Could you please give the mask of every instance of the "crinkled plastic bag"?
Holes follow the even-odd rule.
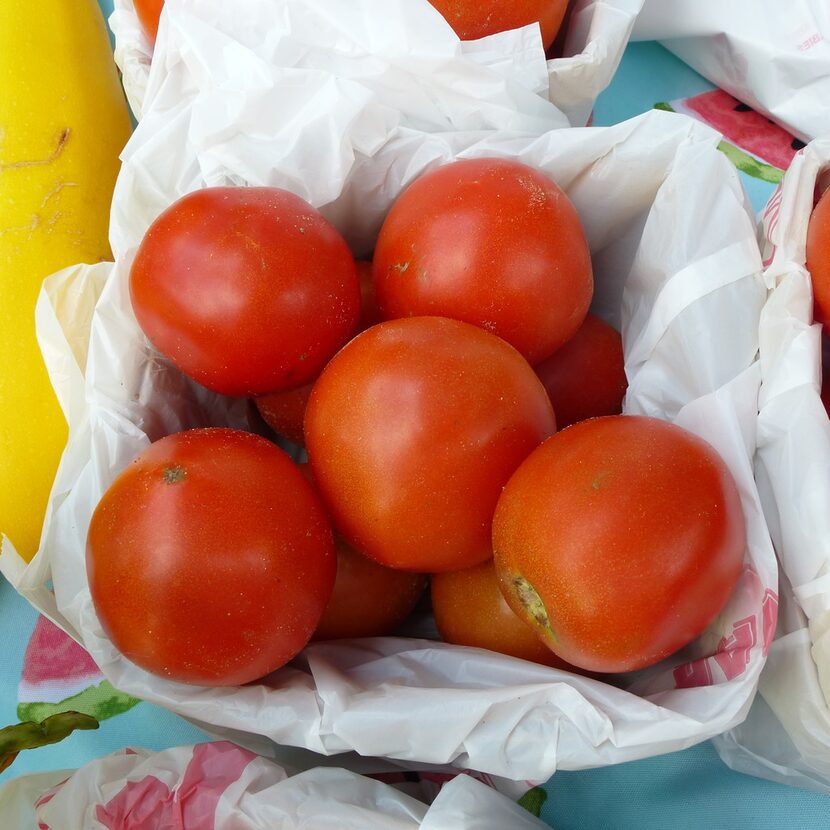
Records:
[[[269,742],[354,759],[355,755],[481,771],[506,782],[543,782],[556,770],[603,765],[682,749],[740,723],[750,706],[775,623],[777,568],[753,480],[758,384],[758,319],[766,294],[751,210],[735,169],[717,149],[718,134],[685,116],[655,111],[615,127],[550,130],[535,135],[509,128],[516,115],[492,103],[476,85],[454,84],[451,123],[476,107],[505,122],[500,129],[426,131],[404,126],[387,104],[400,81],[379,63],[367,65],[364,78],[349,80],[320,68],[288,71],[274,64],[268,44],[246,25],[239,9],[215,0],[210,17],[178,30],[172,6],[156,58],[168,68],[125,151],[113,202],[111,240],[117,263],[69,269],[46,281],[37,310],[39,336],[59,398],[70,420],[70,437],[52,492],[40,551],[28,567],[5,547],[0,567],[21,594],[84,644],[114,686],[180,713],[206,729],[267,754]],[[484,651],[416,638],[383,638],[311,644],[294,663],[246,687],[207,689],[176,684],[148,674],[124,659],[107,639],[94,613],[85,573],[85,536],[91,513],[110,482],[148,442],[181,428],[211,424],[248,425],[249,404],[199,389],[152,349],[137,326],[128,298],[127,275],[134,252],[150,222],[176,198],[198,187],[238,183],[286,187],[318,206],[362,257],[371,252],[381,221],[402,188],[422,172],[457,158],[493,155],[518,159],[544,171],[564,188],[583,219],[597,279],[593,310],[622,329],[629,386],[625,409],[676,422],[704,437],[721,453],[737,481],[746,518],[748,543],[743,574],[726,608],[698,640],[663,663],[610,683]],[[78,325],[95,308],[88,333]]]
[[[295,52],[285,66],[312,67],[316,48],[329,41],[359,62],[369,58],[387,60],[394,69],[416,75],[433,71],[429,58],[465,65],[479,73],[482,83],[491,83],[500,75],[513,77],[530,91],[549,98],[572,126],[585,126],[597,97],[609,84],[619,64],[643,0],[573,0],[562,56],[546,61],[537,25],[469,42],[461,42],[440,14],[425,0],[305,0],[246,0],[244,11],[234,4],[235,11],[255,20],[276,41],[286,26],[296,32],[300,25],[307,27],[310,38],[302,51]],[[147,95],[153,93],[157,74],[166,70],[161,66],[151,71],[153,48],[142,29],[134,9],[133,0],[114,0],[114,11],[109,21],[115,36],[115,59],[122,72],[125,91],[135,116],[141,119]],[[382,30],[389,48],[379,52],[371,28]],[[166,22],[161,25],[159,38],[164,40]],[[175,8],[177,0],[166,0],[165,6]],[[347,68],[343,76],[351,77]]]
[[[761,215],[765,262],[764,276],[771,293],[760,318],[760,352],[762,375],[758,429],[757,480],[782,570],[782,614],[759,686],[760,698],[745,723],[716,743],[723,758],[738,770],[830,793],[830,544],[830,421],[820,398],[822,349],[821,325],[813,323],[813,299],[809,273],[805,269],[806,233],[817,190],[830,171],[830,139],[815,140],[799,153]]]
[[[0,785],[0,814],[3,818],[5,830],[38,830],[35,812],[35,805],[38,799],[52,787],[67,779],[73,770],[63,770],[18,776]]]
[[[312,827],[316,830],[529,830],[548,826],[500,793],[461,773],[444,784],[430,805],[381,781],[340,768],[317,767],[295,772],[229,742],[210,742],[155,752],[131,748],[97,759],[76,770],[17,778],[0,787],[0,809],[4,830],[151,830],[179,827],[189,830],[288,830]]]
[[[657,40],[714,84],[770,118],[806,142],[824,135],[830,124],[830,3],[824,0],[651,0],[646,0],[631,37],[636,40]]]

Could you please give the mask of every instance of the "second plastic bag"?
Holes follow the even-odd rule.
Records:
[[[352,0],[348,4],[330,0],[304,0],[303,4],[294,3],[293,14],[304,14],[311,22],[312,41],[316,46],[330,38],[339,39],[338,48],[368,60],[378,43],[374,38],[362,39],[367,16],[388,36],[397,34],[403,47],[383,55],[398,72],[430,72],[428,63],[419,68],[410,59],[413,55],[435,57],[468,65],[493,82],[496,73],[512,73],[527,89],[552,101],[572,126],[583,126],[588,122],[596,98],[609,85],[619,64],[643,0],[573,0],[559,40],[562,54],[546,59],[537,25],[497,34],[479,41],[462,42],[427,0]],[[154,51],[136,16],[133,0],[114,0],[114,12],[109,21],[115,36],[115,59],[122,71],[125,90],[135,116],[141,119],[149,89],[152,96],[151,66]],[[256,8],[265,28],[276,42],[289,17],[284,0],[249,0],[250,8]],[[314,48],[295,53],[296,66],[308,66],[313,62]]]
[[[381,781],[338,768],[315,767],[301,771],[290,770],[227,742],[210,742],[156,752],[130,748],[99,758],[74,771],[27,776],[0,786],[0,809],[6,830],[150,830],[177,827],[193,830],[263,830],[312,827],[316,830],[492,830],[540,830],[548,826],[502,795],[463,774],[445,783],[430,805]]]
[[[765,278],[772,293],[761,314],[760,347],[762,378],[760,401],[757,476],[764,506],[782,570],[782,610],[778,628],[759,687],[760,695],[746,722],[716,742],[720,754],[737,770],[830,793],[830,548],[830,420],[821,399],[822,373],[822,325],[813,322],[813,297],[805,250],[807,230],[815,199],[830,168],[830,139],[811,142],[795,159],[761,216],[761,232],[764,240]]]

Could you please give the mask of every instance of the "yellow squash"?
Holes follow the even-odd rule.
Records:
[[[111,257],[107,236],[111,196],[119,165],[118,156],[130,133],[130,120],[114,62],[103,16],[95,0],[0,0],[0,529],[24,558],[30,559],[37,550],[47,498],[67,435],[67,427],[47,375],[35,337],[34,310],[40,285],[47,275],[75,263],[100,261]]]

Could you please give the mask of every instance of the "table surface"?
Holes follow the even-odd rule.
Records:
[[[830,796],[788,787],[734,772],[722,762],[709,741],[684,751],[596,770],[557,773],[544,787],[548,795],[541,818],[559,830],[598,828],[605,830],[649,830],[671,826],[675,830],[710,827],[738,830],[779,830],[787,825],[802,830],[824,829],[830,825]],[[208,736],[180,718],[149,703],[122,700],[108,710],[119,713],[102,720],[98,731],[76,733],[60,744],[24,752],[0,778],[0,782],[29,772],[73,768],[128,745],[157,749],[206,740]],[[596,125],[611,125],[652,108],[657,102],[672,102],[712,89],[710,84],[656,43],[630,43],[614,81],[598,100],[593,118]],[[0,640],[5,646],[0,652],[0,726],[18,721],[20,701],[47,699],[49,695],[19,686],[24,663],[37,663],[37,654],[25,653],[38,616],[0,576]],[[773,184],[744,175],[743,179],[755,210],[760,209],[771,192]],[[105,11],[111,10],[111,0],[98,0]]]

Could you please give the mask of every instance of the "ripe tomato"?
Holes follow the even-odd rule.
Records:
[[[285,391],[277,392],[255,398],[254,402],[260,414],[270,428],[279,435],[300,446],[304,446],[303,424],[306,406],[313,386],[313,382],[297,388]]]
[[[382,636],[392,632],[412,612],[426,586],[427,575],[388,568],[362,555],[347,543],[338,533],[334,537],[337,562],[336,578],[331,596],[312,638],[316,641],[337,639]],[[317,489],[308,463],[300,463],[299,469],[310,484]]]
[[[389,212],[381,228],[374,255],[373,267],[379,306],[385,319],[419,315],[438,315],[463,320],[489,330],[511,343],[532,363],[542,361],[574,335],[584,319],[592,298],[593,284],[590,254],[579,216],[564,192],[543,173],[513,160],[484,158],[456,161],[422,175],[405,190]]]
[[[304,647],[318,623],[331,593],[335,575],[335,560],[331,528],[316,494],[288,456],[268,440],[243,431],[217,428],[190,430],[165,437],[148,447],[116,478],[95,509],[88,532],[87,565],[91,595],[104,630],[123,655],[146,670],[174,681],[207,685],[238,685],[257,679],[284,665]]]
[[[130,294],[138,323],[153,344],[189,376],[210,389],[227,395],[254,396],[301,386],[313,380],[331,356],[355,330],[359,318],[360,290],[353,256],[339,233],[311,206],[292,193],[276,188],[220,187],[194,191],[174,203],[153,222],[141,242],[130,273]]]
[[[532,453],[507,483],[494,514],[493,535],[496,567],[504,595],[515,612],[534,624],[546,643],[569,663],[597,672],[621,672],[648,666],[668,656],[699,635],[724,606],[740,574],[745,547],[745,528],[738,490],[726,465],[710,445],[688,431],[656,419],[636,416],[609,416],[580,422],[557,434]]]
[[[337,572],[333,592],[312,638],[316,641],[337,639],[382,636],[390,633],[405,620],[415,607],[427,584],[427,575],[386,567],[362,555],[336,533]]]
[[[491,557],[490,524],[500,489],[527,454],[556,429],[552,408],[540,381],[522,356],[504,341],[476,327],[446,318],[418,317],[381,323],[358,335],[333,358],[314,385],[305,416],[306,445],[315,481],[335,526],[354,547],[384,565],[421,572],[437,572],[468,567]]]
[[[434,574],[431,579],[431,597],[434,616],[439,633],[446,642],[462,645],[482,648],[554,667],[567,669],[571,667],[542,642],[530,625],[518,617],[508,605],[499,587],[493,562],[489,560],[476,566],[458,571]]]
[[[256,398],[254,402],[265,422],[279,435],[301,446],[305,443],[303,425],[306,406],[314,381],[298,388],[273,393]],[[359,330],[362,330],[380,321],[372,278],[371,263],[366,261],[356,261],[361,296]]]
[[[816,321],[822,323],[826,331],[830,322],[830,188],[824,192],[813,210],[808,226],[806,241],[806,266],[811,276],[814,298],[814,316]]]
[[[562,22],[569,0],[477,0],[430,0],[431,4],[440,12],[462,40],[476,39],[507,30],[518,28],[536,22],[540,24],[544,49],[548,48],[554,40]]]
[[[627,386],[621,337],[615,329],[594,315],[588,314],[580,328],[573,337],[552,355],[534,367],[552,401],[559,429],[590,417],[618,414],[622,411],[622,403]]]
[[[151,42],[154,43],[157,36],[161,11],[164,4],[164,0],[134,0],[135,11],[144,30]]]

